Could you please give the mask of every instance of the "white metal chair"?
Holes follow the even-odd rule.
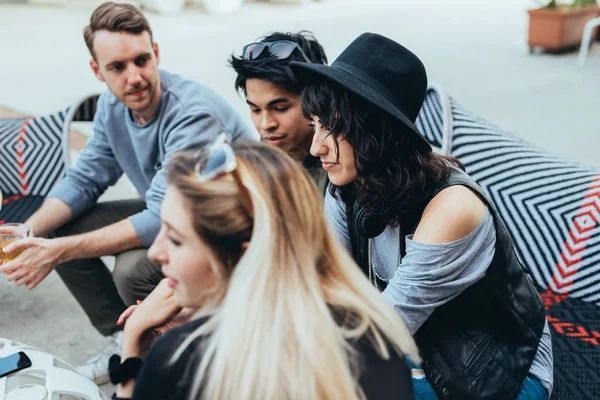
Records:
[[[578,65],[584,65],[590,47],[593,39],[592,34],[596,27],[600,26],[600,16],[587,22],[585,26],[578,58]]]

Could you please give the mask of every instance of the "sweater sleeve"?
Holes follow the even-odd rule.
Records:
[[[129,217],[138,235],[143,247],[149,247],[156,237],[160,228],[160,208],[167,188],[165,167],[170,157],[175,153],[181,150],[198,150],[224,130],[223,126],[213,114],[205,110],[191,110],[187,111],[175,109],[170,114],[180,114],[173,118],[166,116],[170,121],[163,138],[164,146],[164,154],[160,168],[152,180],[149,189],[145,192],[146,209]],[[233,132],[226,132],[228,139],[232,140]]]
[[[98,103],[98,107],[93,124],[93,135],[87,142],[86,147],[81,153],[75,165],[69,168],[64,179],[54,186],[47,196],[57,198],[66,203],[71,210],[73,219],[78,216],[97,201],[107,188],[115,184],[123,173],[117,162],[110,146],[105,127],[105,109],[109,106],[106,98],[103,94]]]
[[[346,207],[344,203],[341,199],[335,199],[327,188],[324,203],[324,209],[327,221],[330,228],[338,239],[347,250],[351,253],[352,248],[347,226],[346,215]]]
[[[483,277],[494,256],[496,238],[494,222],[490,211],[486,208],[483,218],[477,227],[466,236],[453,242],[440,244],[426,244],[413,241],[410,234],[406,239],[406,254],[384,291],[383,295],[403,319],[412,334],[416,332],[437,307],[441,306],[454,298],[467,288]]]

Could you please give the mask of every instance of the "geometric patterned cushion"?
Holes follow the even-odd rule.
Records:
[[[554,387],[552,399],[600,399],[600,258],[600,170],[558,157],[510,134],[465,110],[438,87],[432,83],[417,121],[418,129],[432,145],[442,149],[442,153],[459,158],[465,165],[467,171],[480,185],[496,207],[512,238],[517,255],[530,272],[541,293],[552,334],[554,362]]]
[[[443,142],[446,135],[444,130],[449,128],[449,122],[445,116],[445,106],[443,103],[446,98],[441,88],[431,82],[427,91],[425,100],[416,121],[416,125],[419,131],[431,145],[440,149],[443,147]],[[447,155],[446,148],[441,152]]]
[[[69,162],[69,148],[68,143],[70,123],[74,121],[93,121],[96,110],[98,95],[93,95],[85,98],[73,106],[59,112],[47,116],[32,118],[20,118],[0,119],[0,189],[4,193],[24,195],[46,195],[54,184],[64,175]]]
[[[552,398],[560,400],[565,399],[573,400],[600,399],[600,349],[600,308],[592,303],[587,303],[575,298],[546,291],[542,295],[547,311],[547,318],[551,328],[554,360],[554,388]]]
[[[9,222],[23,222],[39,207],[54,184],[63,176],[70,162],[70,149],[69,142],[71,122],[76,121],[92,122],[95,114],[99,95],[95,94],[84,98],[71,107],[51,115],[33,118],[0,118],[0,189],[3,195],[2,208],[0,212],[0,223]]]
[[[45,196],[40,196],[30,195],[26,196],[20,195],[4,195],[2,208],[0,211],[0,224],[9,223],[20,223],[24,222],[41,206],[45,199]]]
[[[3,193],[27,195],[46,195],[54,183],[64,174],[66,167],[64,160],[62,141],[62,128],[64,121],[65,111],[53,115],[35,118],[0,119],[0,167],[2,171],[0,175],[0,188]]]
[[[496,207],[514,242],[516,252],[538,286],[600,305],[600,170],[595,168],[558,157],[510,134],[465,110],[453,99],[445,97],[440,90],[431,89],[428,94],[417,123],[425,138],[437,147],[446,147],[444,153],[458,158],[464,163],[466,170],[484,190]],[[444,122],[442,106],[446,100],[449,105],[449,120]]]

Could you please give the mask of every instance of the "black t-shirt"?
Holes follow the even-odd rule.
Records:
[[[198,348],[201,339],[192,342],[174,364],[169,366],[168,362],[183,340],[203,324],[207,319],[199,319],[168,331],[165,335],[156,341],[145,358],[143,366],[137,378],[133,400],[188,400],[193,381],[195,368],[199,366],[201,353]],[[362,338],[357,344],[356,348],[360,354],[361,368],[360,384],[365,394],[367,399],[386,400],[410,400],[414,399],[411,373],[406,360],[392,351],[389,360],[381,359],[369,342]]]

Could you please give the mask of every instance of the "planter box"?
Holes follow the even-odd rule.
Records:
[[[536,47],[540,47],[550,51],[559,51],[577,47],[581,42],[584,28],[587,21],[596,17],[600,14],[600,8],[597,4],[577,9],[567,9],[563,8],[553,9],[548,9],[544,8],[528,10],[529,18],[529,26],[528,43],[530,50]]]

